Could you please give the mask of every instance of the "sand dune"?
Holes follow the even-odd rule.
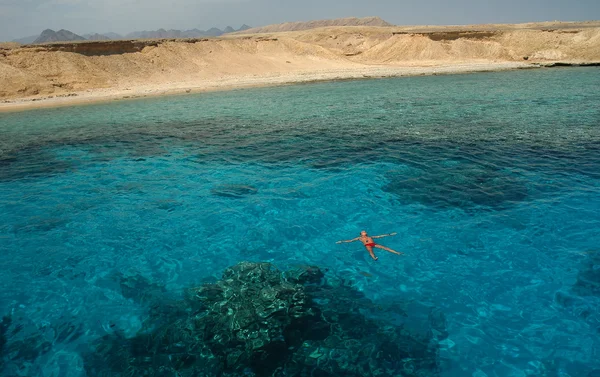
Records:
[[[345,78],[393,76],[460,71],[475,71],[530,67],[557,63],[600,63],[600,22],[582,23],[554,23],[511,25],[485,25],[438,27],[330,27],[308,30],[206,39],[67,43],[20,47],[0,47],[0,103],[0,109],[42,102],[50,104],[97,99],[132,97],[174,92]]]

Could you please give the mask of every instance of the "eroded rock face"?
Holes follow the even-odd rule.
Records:
[[[89,56],[120,55],[130,53],[140,52],[147,47],[155,47],[163,43],[171,42],[190,43],[204,42],[209,40],[204,38],[172,39],[126,40],[96,40],[72,42],[55,42],[47,44],[35,44],[25,48],[34,49],[39,52],[43,51],[50,52],[56,51],[65,52],[69,52]]]
[[[437,349],[432,346],[429,338],[413,335],[403,328],[366,318],[363,312],[371,310],[372,303],[360,293],[342,284],[328,284],[322,271],[318,267],[307,266],[283,272],[266,263],[254,263],[244,262],[227,269],[219,281],[190,289],[185,300],[173,306],[168,316],[151,316],[145,324],[145,330],[129,340],[118,333],[101,338],[84,358],[86,371],[89,376],[282,376],[433,376],[437,375]]]

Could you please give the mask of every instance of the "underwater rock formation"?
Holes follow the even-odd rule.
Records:
[[[8,329],[10,325],[10,317],[5,316],[0,323],[0,372],[2,371],[4,364],[4,352],[5,346],[7,342],[7,337],[6,335],[8,331]]]
[[[39,374],[39,371],[34,363],[37,358],[49,352],[52,346],[45,338],[38,328],[22,318],[17,318],[17,320],[11,316],[5,316],[0,323],[0,375],[5,376],[31,376]]]
[[[576,284],[573,287],[573,292],[582,296],[600,296],[600,251],[588,251],[589,259],[584,267],[579,271]]]
[[[84,356],[85,368],[88,376],[263,376],[437,376],[437,347],[430,336],[417,336],[402,328],[380,320],[376,321],[364,315],[375,306],[359,292],[345,285],[327,282],[322,271],[316,267],[308,266],[282,272],[267,263],[255,263],[243,262],[226,270],[221,280],[188,290],[185,299],[175,305],[169,303],[171,309],[167,319],[162,316],[163,310],[154,311],[136,336],[128,339],[118,332],[100,338]]]
[[[254,187],[249,185],[233,184],[221,184],[212,189],[211,192],[214,195],[224,197],[235,198],[239,198],[248,195],[256,194],[258,190]]]
[[[505,172],[499,169],[494,170],[471,163],[432,166],[426,170],[410,169],[399,174],[390,174],[386,177],[390,182],[383,187],[384,191],[394,194],[401,200],[407,202],[417,202],[430,206],[444,208],[452,207],[469,208],[482,206],[496,209],[500,209],[528,199],[528,192],[524,180],[517,176]]]
[[[599,318],[597,308],[594,304],[600,296],[600,252],[596,250],[591,250],[587,252],[587,257],[577,276],[577,280],[569,291],[557,291],[554,297],[556,302],[565,308],[575,316],[584,320],[594,327],[600,332],[600,328],[598,325]]]

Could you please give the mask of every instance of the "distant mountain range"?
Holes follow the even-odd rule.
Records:
[[[86,38],[73,33],[67,30],[62,29],[57,32],[50,29],[45,29],[40,35],[40,36],[33,41],[33,44],[38,44],[43,43],[63,41],[71,41],[86,40]]]
[[[94,41],[109,40],[114,39],[116,38],[111,38],[107,36],[102,34],[95,33],[93,34],[86,34],[82,36],[87,40]]]
[[[229,26],[222,30],[214,27],[205,31],[205,30],[194,29],[182,31],[170,29],[171,30],[160,29],[153,31],[140,31],[127,34],[122,38],[129,39],[146,39],[169,38],[190,38],[207,36],[216,37],[228,33],[238,31]],[[245,30],[249,28],[246,24],[237,30]]]
[[[239,29],[235,29],[228,25],[224,30],[213,28],[206,30],[193,29],[184,31],[171,29],[170,30],[160,29],[153,31],[138,31],[122,35],[110,32],[100,34],[96,33],[90,34],[78,35],[67,30],[62,29],[57,32],[51,29],[46,29],[38,36],[32,36],[13,40],[13,42],[24,44],[37,44],[64,41],[72,41],[89,40],[93,41],[106,40],[135,39],[152,39],[175,38],[217,37],[227,33],[238,32],[250,29],[251,27],[244,24]]]
[[[34,36],[30,36],[12,40],[12,42],[14,42],[22,44],[29,44],[36,40],[39,36],[40,35],[36,35]]]
[[[243,32],[252,34],[259,33],[268,33],[279,32],[296,31],[312,29],[322,27],[349,26],[363,26],[384,27],[395,26],[378,17],[366,17],[362,18],[351,17],[347,18],[343,18],[326,20],[320,20],[305,22],[290,22],[247,29]]]
[[[89,40],[93,41],[106,40],[135,39],[191,38],[204,37],[217,37],[229,33],[267,33],[304,30],[322,27],[349,26],[368,26],[385,27],[393,25],[378,17],[373,17],[357,18],[351,17],[346,18],[305,22],[292,22],[261,27],[253,28],[244,24],[238,30],[228,26],[223,30],[214,27],[208,30],[190,29],[192,30],[161,29],[150,31],[138,31],[122,35],[110,32],[102,33],[85,34],[81,36],[64,29],[57,32],[50,29],[45,30],[38,36],[31,36],[11,41],[23,44],[28,44],[32,43],[36,44],[63,41],[70,41]]]

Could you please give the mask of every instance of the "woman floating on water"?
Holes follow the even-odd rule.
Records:
[[[373,247],[385,250],[398,255],[402,255],[403,253],[395,251],[389,248],[382,245],[377,244],[372,240],[376,238],[381,238],[389,236],[393,236],[398,233],[394,232],[389,234],[374,236],[369,236],[366,231],[362,230],[360,236],[356,238],[349,240],[337,241],[336,244],[347,243],[357,241],[361,241],[366,248],[369,253],[374,260],[378,260],[378,259],[373,252]]]

